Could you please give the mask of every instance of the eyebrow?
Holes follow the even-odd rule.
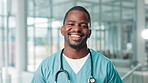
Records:
[[[89,24],[89,22],[80,22],[80,24]],[[77,21],[70,20],[67,22],[75,22]]]
[[[75,22],[77,21],[70,20],[67,22]]]
[[[82,22],[79,24],[90,24],[87,22]]]

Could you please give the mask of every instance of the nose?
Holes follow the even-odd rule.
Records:
[[[82,29],[79,24],[76,24],[73,28],[74,31],[80,32]]]

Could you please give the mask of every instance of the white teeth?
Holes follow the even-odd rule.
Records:
[[[73,37],[81,37],[78,35],[70,35]]]

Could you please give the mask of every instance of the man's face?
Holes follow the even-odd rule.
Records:
[[[80,49],[86,46],[86,42],[88,38],[89,38],[91,34],[90,25],[89,26],[90,22],[86,13],[82,11],[77,10],[73,10],[69,12],[67,16],[65,21],[65,25],[62,27],[61,32],[64,37],[65,41],[65,46],[69,46],[75,49]]]

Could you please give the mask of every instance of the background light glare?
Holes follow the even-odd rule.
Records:
[[[142,35],[143,39],[148,39],[148,29],[146,29],[142,31]]]

